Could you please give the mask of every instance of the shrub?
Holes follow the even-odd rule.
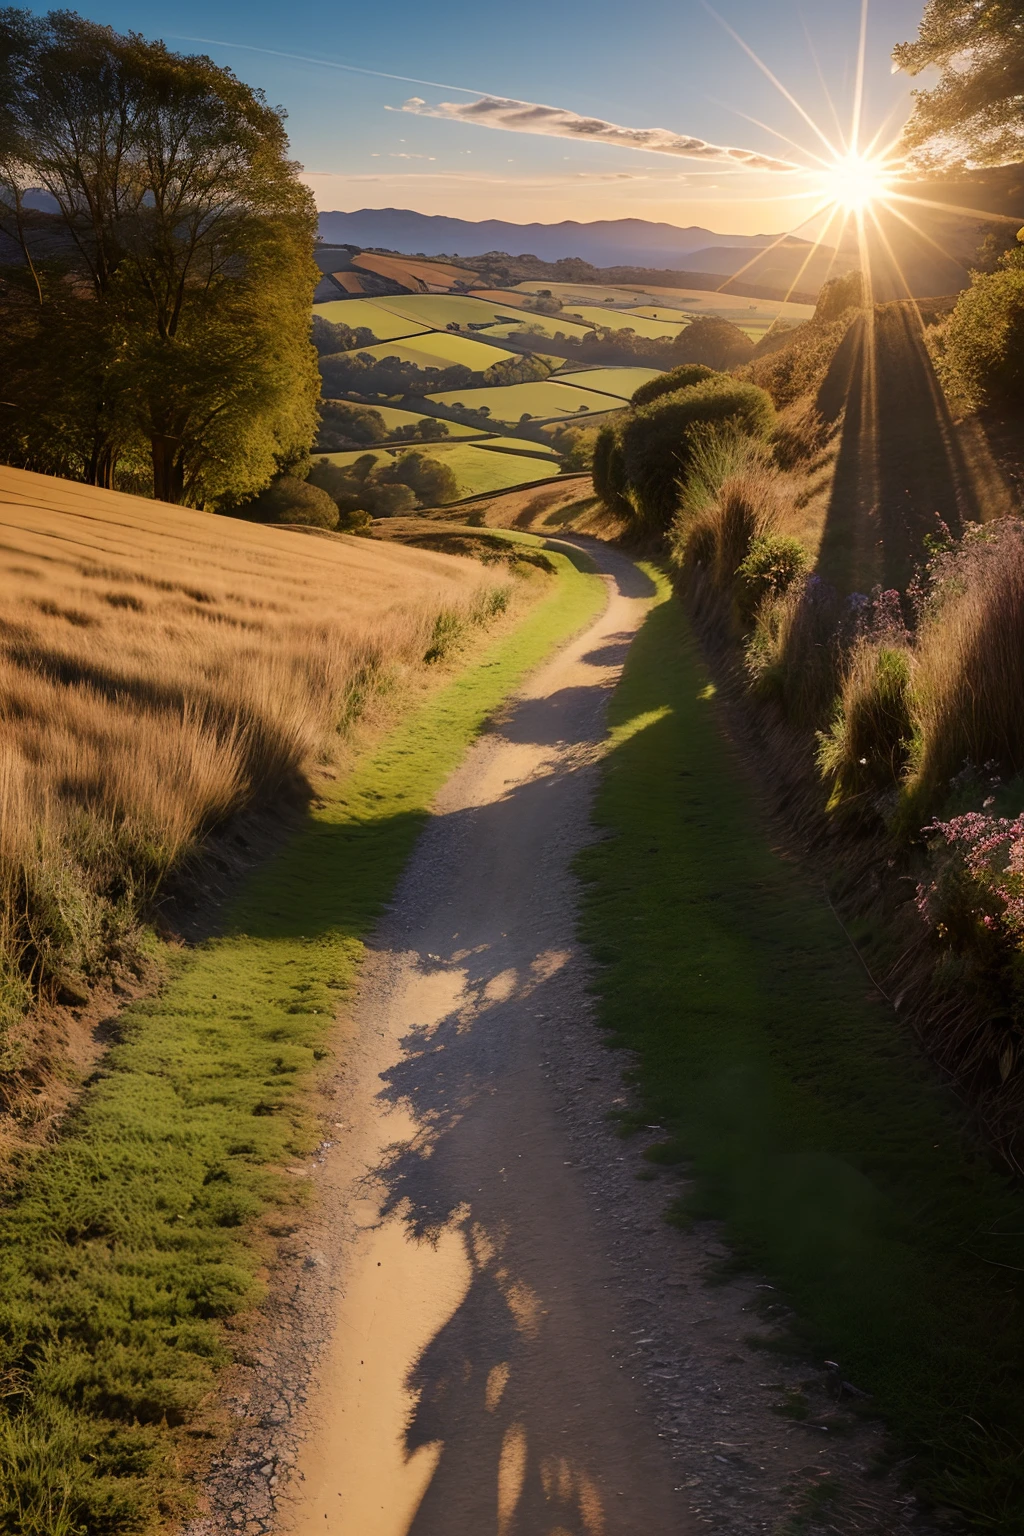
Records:
[[[974,408],[991,403],[1020,404],[1024,399],[1024,269],[1015,266],[991,274],[974,273],[971,287],[961,294],[943,331],[939,367],[944,382]]]
[[[807,568],[807,554],[797,538],[772,532],[764,532],[754,536],[744,558],[736,569],[737,600],[741,618],[750,622],[764,601],[780,597]]]
[[[863,308],[866,299],[864,277],[857,271],[830,280],[825,283],[819,293],[812,321],[821,325],[829,325],[852,309]]]
[[[630,405],[636,408],[646,405],[666,394],[696,385],[716,376],[715,370],[700,363],[686,363],[640,385],[631,398]]]
[[[626,477],[620,425],[607,422],[599,431],[595,440],[592,467],[592,476],[595,493],[609,510],[627,518],[633,515],[633,507],[626,495]]]
[[[622,435],[623,465],[638,524],[646,531],[663,534],[670,528],[679,500],[680,482],[689,472],[694,443],[693,428],[705,423],[732,427],[756,439],[767,440],[776,420],[770,397],[755,386],[726,379],[713,378],[639,408],[626,422]]]
[[[903,782],[910,761],[915,734],[912,688],[912,659],[909,649],[863,639],[855,646],[842,683],[842,690],[831,729],[818,737],[818,764],[824,778],[832,783],[830,808],[873,791],[891,791]]]
[[[813,574],[795,580],[781,597],[763,602],[756,615],[754,629],[746,648],[746,663],[754,692],[776,700],[792,723],[805,727],[822,727],[832,716],[841,684],[844,639],[849,616],[836,590]]]
[[[328,494],[315,484],[300,480],[290,475],[282,475],[244,509],[254,521],[273,523],[291,523],[328,529],[336,529],[338,522],[338,507]]]
[[[407,486],[411,491],[421,506],[439,506],[454,501],[459,495],[459,485],[455,474],[448,464],[417,451],[401,454],[392,464],[376,472],[381,485]]]
[[[725,370],[740,366],[750,360],[755,345],[739,327],[722,317],[708,316],[692,321],[672,343],[672,351],[681,363],[703,364],[714,370]]]
[[[1024,522],[1008,517],[985,526],[970,528],[961,542],[935,557],[929,566],[930,584],[919,624],[917,686],[921,749],[914,790],[924,803],[968,762],[979,766],[992,760],[1013,773],[1024,771]]]
[[[317,436],[317,444],[322,452],[341,451],[385,441],[389,435],[384,420],[379,411],[363,406],[346,404],[338,401],[322,400],[319,407],[321,420]]]

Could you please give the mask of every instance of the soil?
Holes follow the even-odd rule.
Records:
[[[736,1274],[721,1232],[708,1222],[683,1233],[663,1219],[686,1179],[677,1169],[656,1170],[641,1156],[662,1129],[621,1141],[610,1115],[629,1104],[622,1053],[607,1052],[593,1023],[590,962],[576,940],[573,856],[593,834],[588,813],[603,742],[605,705],[651,595],[651,583],[623,553],[579,539],[597,563],[610,590],[604,614],[533,677],[449,780],[369,952],[357,1001],[338,1027],[336,1075],[324,1085],[325,1138],[316,1157],[290,1171],[316,1185],[316,1218],[287,1238],[267,1309],[242,1345],[224,1400],[238,1427],[211,1471],[204,1514],[188,1526],[188,1536],[227,1531],[295,1536],[675,1536],[684,1533],[895,1533],[922,1519],[894,1472],[882,1477],[884,1433],[837,1374],[775,1350],[788,1315],[764,1277]]]

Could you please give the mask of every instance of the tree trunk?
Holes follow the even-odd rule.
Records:
[[[175,504],[181,504],[184,494],[184,466],[181,439],[166,433],[154,433],[151,440],[154,487],[154,498]]]

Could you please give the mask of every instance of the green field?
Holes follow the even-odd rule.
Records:
[[[554,451],[539,444],[524,443],[520,440],[497,437],[474,443],[411,445],[449,466],[458,480],[459,498],[511,489],[560,473],[560,458]],[[316,459],[326,458],[330,463],[342,466],[350,465],[369,453],[379,465],[411,449],[389,449],[376,448],[316,455]],[[526,450],[521,453],[505,450],[505,444]]]
[[[537,419],[544,420],[607,408],[599,403],[600,398],[595,391],[574,388],[570,383],[541,382],[468,390],[464,389],[439,393],[428,397],[448,406],[460,404],[473,408],[488,407],[495,421],[515,424],[525,414]],[[639,372],[651,377],[652,370],[621,370],[628,373]],[[603,374],[611,374],[616,370],[599,370]]]
[[[676,336],[690,321],[675,312],[664,312],[667,317],[660,323],[637,310],[624,310],[607,306],[592,306],[582,305],[567,309],[564,313],[581,316],[587,322],[616,330],[632,328],[638,336],[653,339]]]
[[[371,301],[359,299],[324,302],[313,306],[313,314],[335,324],[344,324],[354,329],[368,327],[379,340],[389,340],[422,333],[430,329],[429,325],[413,321],[383,310]]]
[[[789,301],[757,300],[726,292],[685,288],[615,288],[598,285],[529,281],[517,285],[517,291],[536,293],[540,288],[548,289],[574,313],[582,313],[591,306],[600,307],[601,313],[631,308],[634,315],[654,319],[675,319],[681,312],[690,318],[705,315],[720,315],[743,327],[766,326],[778,318],[799,321],[811,318],[814,306]],[[606,306],[605,300],[614,301]]]
[[[443,368],[462,365],[476,372],[483,372],[498,362],[517,355],[502,348],[443,331],[432,331],[406,342],[385,342],[360,350],[379,360],[393,356],[422,368],[433,367]]]
[[[468,324],[487,324],[501,322],[515,322],[521,318],[521,312],[511,306],[504,307],[487,300],[480,300],[462,295],[446,295],[424,294],[395,297],[372,301],[374,305],[394,315],[434,328],[445,329],[449,323]]]
[[[730,293],[693,290],[666,290],[651,293],[647,301],[639,305],[636,313],[653,317],[663,317],[674,310],[682,310],[692,316],[708,314],[720,315],[739,324],[770,324],[779,317],[797,321],[811,318],[814,311],[813,306],[798,303],[767,300],[754,300]],[[634,298],[645,298],[647,295],[635,294]]]
[[[562,283],[543,280],[529,280],[518,284],[515,291],[533,294],[543,291],[548,291],[564,303],[604,305],[606,300],[610,300],[616,305],[627,305],[636,303],[637,295],[624,288],[574,283]]]
[[[529,456],[558,460],[559,456],[555,450],[548,445],[517,437],[496,435],[480,439],[474,446],[496,451],[514,451]]]
[[[572,317],[561,314],[554,316],[539,315],[526,311],[516,323],[501,323],[488,329],[488,336],[524,335],[531,331],[538,336],[552,338],[560,332],[570,337],[581,338],[591,333],[593,328],[590,324],[574,321]]]
[[[661,370],[641,367],[608,367],[584,370],[563,376],[576,392],[590,390],[622,400],[628,400],[640,385],[660,375]]]

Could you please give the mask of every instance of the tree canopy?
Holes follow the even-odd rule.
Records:
[[[941,70],[939,82],[932,89],[915,92],[915,109],[903,137],[908,148],[932,154],[937,159],[966,159],[982,164],[1008,164],[1024,159],[1024,10],[1019,0],[928,0],[916,42],[900,45],[893,53],[898,66],[912,76],[931,66]]]
[[[311,258],[316,222],[312,200],[288,156],[283,114],[230,72],[202,56],[180,56],[134,32],[125,36],[61,10],[41,18],[6,8],[0,11],[0,232],[5,238],[0,305],[17,323],[0,328],[0,363],[25,383],[24,399],[51,401],[46,431],[31,409],[0,408],[0,440],[8,456],[37,468],[74,464],[83,478],[115,484],[118,466],[149,475],[152,493],[165,500],[197,503],[252,495],[276,473],[303,461],[314,433],[318,387],[308,313],[318,272]],[[63,388],[69,334],[87,365],[71,391]],[[43,188],[56,211],[45,214],[25,205],[26,189]]]

